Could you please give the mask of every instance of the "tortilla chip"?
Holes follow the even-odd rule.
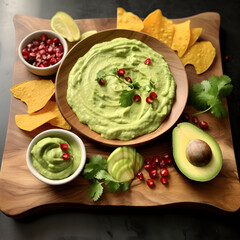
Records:
[[[130,12],[126,12],[123,8],[117,8],[117,28],[120,29],[126,29],[130,30],[141,31],[142,30],[144,26],[142,20],[136,15]]]
[[[10,90],[15,98],[17,98],[26,103],[28,107],[28,113],[32,113],[37,111],[43,108],[47,103],[54,93],[55,92],[55,88],[54,83],[50,80],[30,80],[19,84],[11,88]]]
[[[159,9],[157,9],[146,17],[143,22],[144,24],[144,28],[142,31],[158,39],[166,44],[170,47],[171,47],[174,33],[174,26],[171,20],[170,20],[163,16],[161,10]]]
[[[182,58],[180,58],[184,66],[185,66],[188,64],[190,64],[194,66],[197,74],[200,74],[206,71],[211,65],[216,55],[216,51],[210,41],[199,41],[201,42],[196,42],[185,54]]]
[[[202,32],[202,28],[191,28],[190,31],[190,41],[188,47],[189,48],[197,41],[200,36]]]
[[[56,118],[56,112],[55,114],[53,103],[52,105],[49,101],[43,109],[35,113],[18,115],[15,116],[15,121],[18,127],[23,130],[28,131],[32,131],[51,120],[52,119]]]
[[[184,22],[179,24],[174,24],[175,31],[171,48],[176,51],[177,51],[178,56],[181,57],[183,56],[187,49],[190,41],[190,20],[188,20]]]
[[[53,126],[54,126],[68,130],[72,129],[71,128],[71,126],[66,122],[61,113],[59,110],[58,106],[57,106],[56,102],[50,101],[49,104],[51,104],[53,108],[53,111],[56,117],[52,119],[49,121],[48,122]]]

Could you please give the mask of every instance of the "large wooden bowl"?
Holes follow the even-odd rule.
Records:
[[[89,37],[79,42],[71,49],[59,68],[56,77],[56,99],[59,109],[66,120],[72,127],[76,131],[88,137],[105,145],[112,146],[137,146],[150,141],[160,136],[172,127],[176,122],[184,110],[187,101],[188,93],[188,82],[186,73],[183,65],[175,52],[162,42],[146,34],[134,31],[126,30],[114,29],[100,32]],[[156,51],[163,55],[170,68],[176,82],[176,97],[171,111],[169,115],[156,131],[143,135],[127,141],[105,139],[99,134],[92,130],[85,124],[81,123],[69,105],[66,99],[66,95],[68,84],[68,76],[70,71],[78,59],[86,53],[94,45],[98,43],[111,40],[118,37],[122,37],[140,40]]]

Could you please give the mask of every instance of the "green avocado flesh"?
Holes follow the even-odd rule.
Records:
[[[111,153],[107,160],[108,166],[108,171],[112,176],[112,177],[118,181],[123,182],[129,181],[132,180],[142,167],[143,165],[143,158],[138,152],[137,153],[135,148],[129,147],[118,147]]]
[[[201,182],[209,181],[216,177],[220,171],[222,167],[222,153],[220,148],[217,142],[208,134],[199,128],[190,123],[183,122],[177,125],[174,129],[172,133],[173,155],[177,166],[180,171],[189,179]],[[207,143],[210,148],[212,153],[210,161],[206,164],[202,166],[197,166],[191,163],[186,156],[186,149],[189,142],[194,139],[199,139]]]

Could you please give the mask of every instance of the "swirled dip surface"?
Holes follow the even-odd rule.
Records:
[[[81,160],[81,151],[75,142],[67,142],[60,138],[54,138],[49,137],[42,139],[34,145],[31,151],[32,162],[34,167],[40,174],[49,179],[57,180],[66,178],[75,172],[79,165]],[[67,151],[70,156],[70,160],[64,160],[62,156],[63,156],[63,151],[60,146],[61,143],[67,143],[68,147]]]
[[[101,134],[102,137],[109,139],[129,140],[136,137],[156,130],[169,113],[171,109],[175,95],[175,81],[163,56],[156,52],[145,44],[135,39],[117,38],[111,41],[100,43],[93,46],[84,56],[79,58],[70,72],[68,80],[67,99],[68,103],[81,122],[88,125],[91,129]],[[134,90],[134,94],[141,95],[141,101],[137,102],[133,101],[132,105],[125,107],[121,106],[121,95],[124,90],[129,91]],[[155,92],[158,97],[154,99],[152,104],[147,103],[146,99],[151,92]],[[112,71],[115,69],[125,69],[125,76],[120,76]],[[106,82],[104,86],[100,84],[97,79],[102,76]],[[144,63],[147,58],[151,58],[151,63],[148,65]],[[129,83],[124,79],[130,77],[133,83]],[[133,85],[138,86],[134,88]]]

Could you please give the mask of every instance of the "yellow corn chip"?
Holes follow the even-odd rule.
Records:
[[[13,96],[19,99],[27,104],[28,108],[28,113],[32,113],[37,111],[43,108],[47,103],[54,93],[55,91],[54,83],[50,80],[30,80],[19,84],[11,88],[10,90],[13,94]]]
[[[202,32],[202,28],[191,28],[190,31],[190,41],[188,47],[189,48],[197,41],[200,36]]]
[[[185,54],[182,58],[180,58],[184,66],[185,66],[188,64],[190,64],[194,66],[197,74],[200,74],[206,71],[211,65],[216,55],[216,51],[210,41],[199,41],[201,42],[196,42]]]
[[[32,131],[37,128],[46,123],[52,119],[56,118],[56,113],[55,113],[53,104],[49,101],[43,109],[37,112],[29,114],[16,115],[15,117],[15,121],[18,127],[23,130],[28,131]]]
[[[157,9],[146,17],[143,22],[144,24],[144,28],[142,31],[158,39],[166,44],[170,47],[171,47],[174,33],[174,26],[171,20],[170,20],[163,16],[161,10],[159,9]]]
[[[144,28],[142,20],[136,15],[130,12],[126,12],[123,8],[117,8],[117,28],[120,29],[126,29],[131,30],[140,31]]]
[[[182,57],[186,51],[188,47],[190,40],[190,20],[188,20],[184,22],[179,24],[174,24],[175,32],[173,38],[173,40],[171,48],[174,50],[176,50],[179,57]]]
[[[66,122],[61,113],[59,110],[58,106],[57,106],[56,102],[50,101],[49,104],[52,104],[54,115],[55,113],[56,117],[50,120],[49,123],[54,126],[68,130],[72,129],[71,128],[71,126]]]

